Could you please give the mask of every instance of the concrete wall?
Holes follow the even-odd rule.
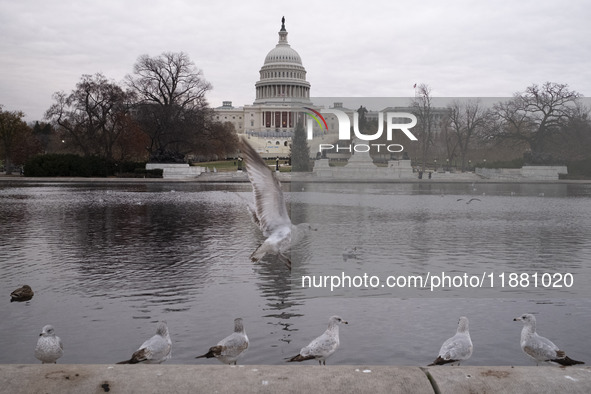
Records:
[[[567,166],[524,166],[520,169],[508,169],[504,168],[500,169],[476,168],[476,173],[484,178],[496,180],[522,180],[545,181],[553,181],[559,179],[559,174],[567,174]]]
[[[387,167],[376,167],[368,154],[366,160],[359,160],[360,155],[359,153],[352,156],[346,165],[341,167],[330,167],[328,159],[314,160],[313,174],[318,177],[325,178],[343,179],[343,178],[352,180],[359,179],[391,180],[394,179],[415,179],[417,175],[413,173],[410,160],[399,160],[389,161]]]
[[[163,169],[163,179],[175,179],[194,178],[198,176],[202,173],[206,171],[205,167],[193,166],[189,166],[189,164],[161,163],[146,163],[146,170],[159,169]]]
[[[528,367],[407,367],[385,366],[320,366],[316,364],[275,366],[226,366],[212,361],[212,365],[62,365],[58,364],[40,365],[0,365],[0,392],[5,393],[166,393],[288,393],[455,393],[591,393],[591,367],[576,367],[560,368],[552,366]]]

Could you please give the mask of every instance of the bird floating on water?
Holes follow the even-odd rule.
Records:
[[[263,258],[267,253],[277,255],[291,270],[291,261],[289,255],[292,243],[297,243],[312,227],[306,223],[293,225],[288,214],[280,182],[260,156],[245,140],[240,139],[240,150],[244,156],[247,173],[253,188],[255,203],[254,207],[249,206],[252,218],[259,227],[266,239],[251,255],[251,261],[256,262]]]
[[[437,358],[429,366],[449,364],[453,365],[455,364],[460,365],[461,362],[470,358],[473,351],[473,347],[469,332],[469,322],[467,317],[460,317],[458,323],[456,334],[452,337],[446,340],[441,347]]]
[[[32,289],[29,285],[23,285],[23,286],[15,290],[10,294],[11,298],[11,302],[16,302],[14,301],[20,302],[27,301],[32,299],[34,295],[34,293]]]
[[[158,323],[156,334],[144,342],[137,351],[135,351],[129,360],[119,362],[116,364],[135,364],[139,363],[152,364],[159,364],[171,358],[171,350],[172,344],[167,325],[165,321],[162,321]]]
[[[343,252],[343,260],[346,261],[349,259],[357,259],[358,255],[358,252],[357,247],[347,247]]]
[[[214,357],[223,363],[236,365],[238,358],[244,355],[249,345],[249,341],[245,331],[242,318],[236,318],[234,321],[234,332],[230,335],[219,341],[216,346],[211,347],[207,353],[195,358],[212,358]]]
[[[55,363],[63,354],[63,345],[61,339],[55,335],[55,328],[51,325],[45,325],[42,329],[39,339],[38,339],[34,354],[36,358],[40,360],[43,364],[50,363]]]
[[[536,366],[541,362],[551,362],[559,364],[563,366],[569,366],[579,364],[584,364],[584,362],[571,359],[550,340],[537,334],[536,329],[536,319],[534,315],[530,314],[523,314],[523,315],[514,319],[514,321],[522,321],[524,325],[521,334],[521,348],[526,354],[536,361]]]
[[[314,359],[318,360],[320,365],[326,365],[326,359],[332,355],[336,351],[339,346],[339,327],[340,323],[349,324],[338,316],[332,316],[329,320],[328,328],[322,335],[316,338],[307,345],[301,349],[299,354],[287,360],[290,362],[298,361],[299,362]]]

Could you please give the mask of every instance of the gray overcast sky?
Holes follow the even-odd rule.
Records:
[[[548,81],[566,83],[573,89],[587,96],[591,95],[591,2],[582,0],[559,2],[555,0],[515,1],[398,0],[374,1],[280,1],[110,0],[93,1],[21,0],[0,0],[0,102],[6,110],[23,110],[28,121],[41,119],[52,102],[52,94],[57,91],[70,92],[83,74],[101,73],[119,83],[130,73],[137,58],[143,54],[155,56],[167,51],[187,53],[214,88],[207,96],[211,106],[216,107],[224,100],[231,100],[235,106],[252,104],[259,70],[266,55],[277,43],[281,17],[285,16],[289,43],[301,56],[311,84],[311,96],[413,96],[413,83],[428,83],[434,96],[510,96],[532,84]]]

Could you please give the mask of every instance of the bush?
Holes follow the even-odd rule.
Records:
[[[140,178],[162,178],[163,176],[163,169],[155,169],[147,170],[144,165],[144,167],[139,167],[134,169],[134,172],[133,177]]]
[[[524,165],[524,158],[517,158],[512,160],[506,161],[498,161],[482,163],[478,163],[475,165],[476,167],[496,169],[505,168],[522,168]]]
[[[591,157],[586,159],[569,162],[567,166],[568,172],[567,179],[586,179],[591,178]]]
[[[135,169],[142,165],[145,169],[145,163],[127,162],[116,163],[96,156],[92,156],[84,157],[72,154],[49,154],[36,156],[26,161],[24,169],[24,175],[30,177],[105,177],[120,174],[135,173]],[[154,178],[158,175],[152,174]]]

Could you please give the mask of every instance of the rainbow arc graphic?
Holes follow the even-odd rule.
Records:
[[[314,113],[307,113],[306,111],[306,114],[312,117],[317,123],[321,129],[323,128],[322,123],[324,124],[324,128],[326,132],[328,129],[326,121],[322,115],[317,111],[313,109],[308,107],[303,108],[310,111]]]

